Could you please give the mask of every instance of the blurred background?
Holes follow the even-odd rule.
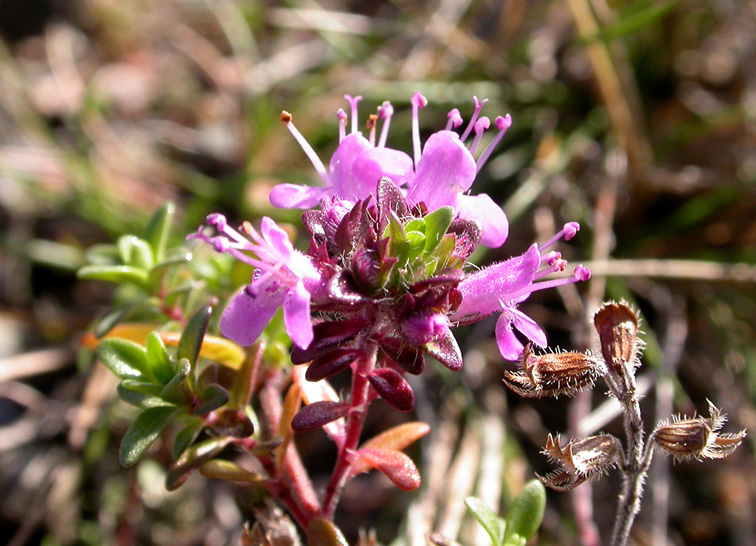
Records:
[[[119,544],[235,544],[248,513],[242,492],[195,476],[177,493],[163,491],[164,465],[159,453],[127,471],[118,466],[117,446],[132,414],[115,397],[114,381],[77,356],[78,338],[111,301],[111,289],[103,283],[76,281],[86,247],[141,229],[152,212],[168,199],[178,204],[177,242],[211,211],[223,211],[236,221],[268,215],[299,228],[299,212],[271,209],[266,194],[276,182],[317,183],[317,175],[278,117],[285,108],[325,161],[339,143],[335,109],[346,106],[343,94],[362,95],[362,121],[386,99],[397,108],[388,145],[410,151],[409,97],[417,89],[430,100],[420,117],[423,135],[442,128],[453,106],[469,119],[473,96],[490,98],[485,115],[512,114],[514,125],[476,182],[475,193],[486,192],[503,205],[511,221],[510,238],[503,247],[477,257],[480,264],[522,253],[532,241],[546,241],[565,221],[578,220],[584,229],[562,252],[572,261],[592,266],[590,283],[532,296],[523,309],[545,326],[554,348],[595,349],[589,319],[603,299],[626,299],[642,312],[646,350],[639,378],[647,427],[673,413],[705,412],[707,397],[731,416],[726,430],[756,429],[756,2],[744,0],[470,0],[406,1],[293,0],[282,2],[243,0],[1,0],[0,5],[0,492],[0,535],[10,545]],[[573,399],[522,401],[498,381],[511,364],[501,360],[492,336],[493,323],[484,321],[462,333],[465,367],[459,375],[435,369],[413,385],[419,398],[415,418],[431,423],[434,430],[414,454],[425,483],[415,494],[398,493],[372,474],[348,488],[338,522],[353,542],[373,529],[379,544],[422,545],[425,533],[437,531],[468,546],[488,543],[466,515],[462,498],[471,493],[503,511],[525,481],[550,469],[540,451],[549,431],[581,436],[601,431],[622,434],[614,408],[604,404],[603,388]],[[726,461],[680,463],[657,456],[633,538],[636,544],[756,545],[754,433]],[[616,474],[567,494],[549,493],[547,511],[537,544],[600,544],[610,530],[618,485]],[[309,465],[327,470],[321,437],[309,436],[302,445]],[[403,416],[379,409],[372,426],[379,431]]]

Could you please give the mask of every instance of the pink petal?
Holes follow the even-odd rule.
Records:
[[[286,292],[283,303],[284,315],[284,321],[287,332],[294,343],[302,349],[306,349],[312,341],[314,336],[310,313],[310,305],[311,295],[306,289],[303,283],[300,281]]]
[[[269,200],[272,205],[278,208],[310,209],[316,207],[319,203],[322,197],[329,193],[330,189],[323,187],[313,187],[286,183],[277,185],[270,190]]]
[[[268,217],[263,217],[261,221],[261,233],[263,237],[278,254],[278,258],[288,262],[294,250],[288,235],[284,230],[275,223],[275,221]]]
[[[414,204],[424,200],[430,212],[444,206],[456,206],[458,195],[468,190],[474,181],[476,174],[476,165],[473,157],[461,141],[456,133],[451,131],[440,131],[431,135],[426,142],[421,158],[416,167],[416,175],[408,196]]]
[[[246,346],[252,345],[258,338],[274,315],[284,298],[283,286],[279,283],[269,282],[254,298],[244,289],[234,297],[223,312],[220,322],[220,330],[223,335],[241,345]]]
[[[333,190],[336,196],[346,199],[358,200],[366,197],[375,190],[377,179],[371,188],[361,180],[355,180],[352,171],[353,164],[360,154],[374,147],[359,133],[352,133],[343,139],[332,156],[330,162],[330,177]]]
[[[514,361],[519,358],[524,348],[524,346],[516,337],[512,329],[512,322],[510,318],[506,313],[502,313],[497,322],[495,329],[495,336],[500,352],[504,359]]]
[[[482,244],[491,248],[498,248],[505,242],[508,235],[508,220],[503,210],[486,194],[480,194],[475,196],[471,196],[463,195],[459,196],[457,203],[457,213],[460,218],[475,220],[481,224],[483,232],[481,242]]]
[[[547,339],[545,334],[538,324],[534,320],[517,309],[512,308],[510,311],[511,317],[514,327],[537,345],[541,347],[547,347]]]
[[[463,297],[462,303],[454,315],[454,320],[461,320],[478,315],[485,316],[501,309],[500,301],[508,301],[512,299],[509,295],[517,292],[527,287],[532,282],[540,264],[540,254],[538,250],[538,246],[534,243],[525,254],[494,264],[468,276],[458,285]]]
[[[371,192],[375,192],[379,180],[383,177],[388,177],[398,186],[402,186],[412,178],[414,169],[413,162],[409,155],[398,150],[383,147],[369,149],[360,154],[355,160],[352,166],[352,175],[363,187],[369,187]]]

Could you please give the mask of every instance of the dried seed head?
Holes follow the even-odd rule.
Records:
[[[718,433],[726,421],[726,416],[709,401],[710,418],[697,417],[689,418],[674,418],[668,423],[661,423],[653,434],[652,438],[656,445],[666,453],[672,455],[676,460],[701,459],[718,459],[726,457],[734,452],[746,436],[745,430],[734,434],[729,433],[723,434]]]
[[[593,323],[599,335],[602,354],[607,364],[613,368],[620,366],[629,365],[635,366],[638,346],[638,318],[631,308],[623,303],[614,303],[610,302],[604,304],[594,316]]]
[[[568,491],[583,483],[592,476],[601,475],[620,462],[623,456],[621,444],[616,437],[609,435],[599,435],[590,437],[577,441],[571,441],[563,447],[560,446],[560,438],[558,434],[554,439],[550,434],[543,453],[549,457],[550,461],[560,465],[562,469],[544,476],[539,476],[542,482],[550,488],[560,491]]]
[[[600,360],[589,354],[576,352],[560,352],[537,355],[531,351],[531,345],[526,345],[520,363],[521,371],[505,371],[503,381],[508,387],[523,397],[536,398],[564,395],[573,395],[586,388],[592,387],[595,382],[605,371],[605,366]]]

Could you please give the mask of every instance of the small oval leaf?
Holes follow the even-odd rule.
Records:
[[[408,382],[396,371],[390,368],[380,368],[375,370],[368,376],[368,380],[377,393],[389,404],[400,411],[408,412],[413,410],[415,406],[415,396]]]
[[[90,265],[79,269],[77,273],[78,278],[84,280],[98,280],[116,283],[132,283],[144,288],[147,285],[149,277],[147,272],[143,269],[125,265],[119,265],[110,266],[104,265]]]
[[[200,396],[202,401],[200,403],[196,408],[194,412],[197,415],[204,415],[225,405],[229,400],[229,394],[223,387],[217,384],[210,384],[204,388]]]
[[[535,535],[541,524],[545,510],[546,496],[544,485],[538,480],[529,481],[515,499],[507,515],[507,521],[503,544],[525,543]]]
[[[244,469],[232,462],[219,459],[217,460],[211,460],[202,464],[199,468],[200,474],[205,477],[239,482],[254,483],[259,483],[263,478],[259,475]]]
[[[506,526],[506,522],[502,519],[479,499],[475,497],[467,497],[464,501],[468,509],[489,535],[494,546],[500,546],[502,542]]]
[[[187,322],[187,325],[179,340],[177,351],[177,359],[186,358],[191,364],[194,369],[209,322],[212,311],[211,306],[204,306],[194,313]]]
[[[310,521],[307,531],[307,546],[348,546],[348,543],[340,530],[331,522],[321,517],[317,517]]]
[[[422,422],[410,422],[399,425],[381,433],[364,443],[360,449],[372,449],[401,451],[429,432],[431,427],[427,424]],[[353,475],[369,470],[370,466],[357,460],[353,466]]]
[[[157,210],[150,220],[143,234],[143,239],[147,241],[153,249],[155,262],[158,263],[163,260],[173,218],[175,211],[175,205],[171,202],[167,202]]]
[[[169,469],[166,476],[166,488],[169,492],[178,489],[190,476],[199,466],[213,458],[221,452],[229,442],[230,438],[221,437],[217,438],[211,438],[195,445],[186,450],[184,453]]]
[[[164,343],[157,332],[151,332],[147,337],[145,346],[148,365],[152,375],[160,384],[166,384],[174,377],[174,365],[172,364],[166,351]]]
[[[127,340],[115,338],[102,340],[97,348],[97,358],[112,371],[117,376],[122,379],[130,378],[136,379],[148,374],[147,356],[144,348],[136,343]]]
[[[419,488],[421,480],[419,472],[414,463],[407,455],[399,451],[374,449],[361,449],[357,451],[357,455],[361,460],[382,473],[398,487],[406,491],[410,491]]]
[[[291,427],[295,432],[305,432],[315,430],[344,416],[348,413],[349,408],[349,404],[329,401],[321,401],[306,406],[297,413],[292,420]]]
[[[127,430],[121,442],[119,452],[119,460],[123,466],[128,467],[135,464],[155,441],[171,420],[180,410],[174,406],[160,406],[147,409],[139,415]]]
[[[204,427],[204,421],[198,418],[194,418],[187,423],[176,435],[174,441],[171,451],[171,455],[172,459],[177,460],[184,452],[196,439]]]

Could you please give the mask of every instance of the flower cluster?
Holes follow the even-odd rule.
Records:
[[[306,254],[294,250],[283,230],[264,217],[259,233],[246,222],[239,231],[230,228],[223,216],[212,214],[193,236],[257,268],[250,284],[231,301],[221,318],[221,333],[245,346],[254,342],[279,306],[283,306],[286,328],[294,344],[291,356],[293,364],[309,363],[307,378],[315,382],[352,367],[359,359],[372,358],[377,364],[365,374],[376,393],[400,409],[410,410],[415,404],[402,373],[419,374],[428,355],[457,371],[464,361],[451,328],[498,313],[496,337],[502,356],[515,361],[525,349],[514,330],[543,348],[547,339],[539,325],[517,308],[534,291],[588,279],[590,271],[578,265],[572,277],[546,278],[568,266],[561,254],[550,249],[561,239],[570,240],[580,227],[572,221],[544,245],[533,244],[524,254],[468,274],[468,259],[478,245],[500,246],[507,238],[508,226],[504,211],[487,195],[467,196],[477,173],[512,123],[509,116],[496,118],[497,135],[477,159],[473,156],[490,119],[478,115],[486,101],[475,100],[475,110],[462,135],[453,131],[463,123],[458,110],[451,111],[447,128],[430,135],[421,152],[417,111],[428,102],[417,92],[412,98],[414,157],[385,146],[393,109],[387,102],[368,120],[369,138],[357,130],[357,98],[347,97],[351,107],[351,133],[346,134],[348,114],[339,110],[341,140],[327,170],[285,112],[281,118],[310,158],[325,185],[315,188],[282,183],[271,191],[270,200],[275,206],[305,208],[302,219],[311,241]],[[376,143],[376,121],[384,122]]]

